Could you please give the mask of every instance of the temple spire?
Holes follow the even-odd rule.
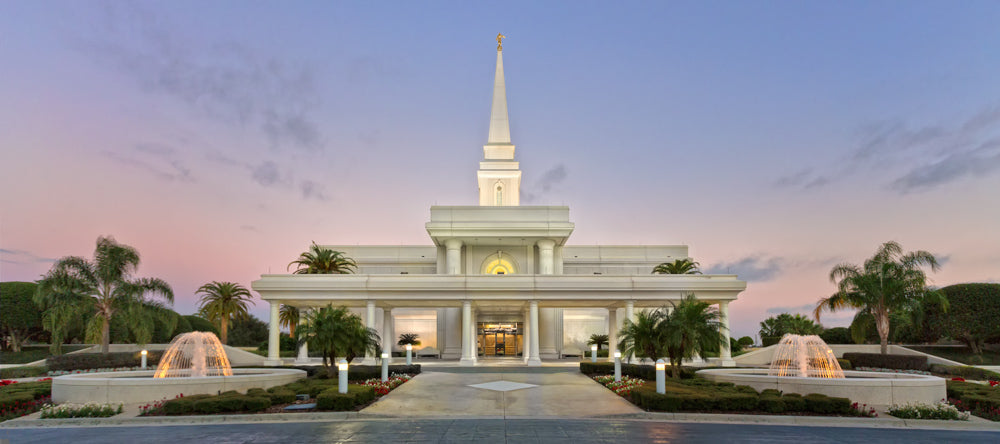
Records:
[[[518,162],[514,160],[515,147],[511,142],[502,56],[502,40],[505,36],[497,34],[497,57],[488,140],[484,148],[484,158],[477,173],[479,190],[480,206],[519,206],[521,173]]]
[[[488,140],[487,144],[511,144],[504,75],[501,39],[506,37],[498,33],[497,40],[498,44],[497,49],[497,56],[491,116]]]

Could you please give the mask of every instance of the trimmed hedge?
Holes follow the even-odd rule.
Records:
[[[19,367],[15,367],[0,369],[0,379],[13,379],[43,376],[48,373],[48,367],[44,366],[21,366]]]
[[[629,376],[646,380],[655,380],[656,378],[654,366],[650,364],[638,364],[622,363],[621,366],[622,375]],[[599,362],[595,363],[589,362],[580,362],[580,372],[588,376],[614,374],[614,362]],[[695,370],[687,367],[681,367],[681,379],[688,379],[694,378],[695,374]],[[671,376],[670,367],[668,366],[666,372],[668,379]]]
[[[959,400],[962,404],[960,409],[983,410],[990,411],[996,409],[1000,409],[1000,389],[983,384],[955,381],[946,381],[947,393],[947,397]]]
[[[280,387],[273,387],[263,394],[259,396],[267,396],[271,400],[272,404],[285,404],[295,402],[297,393],[287,388],[278,386]],[[255,392],[252,396],[258,396]]]
[[[842,358],[838,358],[837,360],[842,370],[852,370],[853,368],[851,361]]]
[[[38,382],[30,382],[18,383],[0,387],[0,411],[8,411],[16,408],[21,404],[27,403],[42,398],[51,394],[51,381],[42,381]]]
[[[319,394],[316,398],[317,404],[317,409],[341,411],[351,410],[356,406],[365,404],[374,400],[375,396],[374,388],[370,386],[356,385],[348,385],[348,390],[346,394],[339,393],[338,388],[334,387],[328,389]]]
[[[141,364],[141,352],[117,352],[108,354],[96,353],[81,353],[52,356],[46,359],[46,364],[49,370],[56,371],[63,371],[82,370],[102,368],[136,367]],[[163,352],[159,351],[149,351],[147,357],[147,365],[154,367],[158,364]]]
[[[879,353],[844,353],[843,358],[849,361],[853,367],[869,367],[910,370],[918,370],[923,371],[928,369],[927,356],[922,356],[905,355],[891,354],[883,355]]]
[[[633,402],[640,407],[649,410],[674,412],[679,411],[762,411],[770,413],[799,412],[812,412],[824,414],[846,414],[851,412],[851,401],[846,398],[838,398],[815,394],[803,396],[794,393],[784,394],[777,390],[767,389],[758,394],[753,388],[746,386],[736,386],[730,383],[716,383],[699,378],[667,383],[665,394],[658,394],[649,383],[633,391],[630,396]]]
[[[929,371],[936,374],[940,374],[953,377],[961,377],[967,379],[986,381],[1000,381],[1000,373],[972,366],[954,366],[938,364],[931,364]]]
[[[348,372],[348,380],[363,380],[381,377],[381,366],[363,365],[350,365]],[[402,365],[389,365],[389,371],[390,375],[394,373],[417,375],[421,372],[421,368],[420,364],[415,364],[408,366],[404,364]],[[327,372],[323,371],[321,367],[313,367],[321,369],[314,375],[320,379],[336,379],[336,377],[330,378]]]
[[[195,413],[208,414],[239,412],[256,412],[265,410],[273,404],[267,396],[255,396],[257,392],[253,394],[241,394],[234,392],[227,392],[220,395],[196,395],[170,400],[163,404],[164,412],[168,415],[178,415]]]

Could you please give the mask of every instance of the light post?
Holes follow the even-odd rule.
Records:
[[[147,369],[147,357],[148,351],[144,349],[141,352],[141,369],[143,370]]]
[[[389,358],[390,354],[384,351],[381,355],[382,360],[381,371],[381,381],[385,383],[388,379],[388,374]]]
[[[406,365],[408,366],[412,365],[412,344],[406,344],[405,348],[406,350]]]
[[[656,389],[657,393],[661,394],[665,394],[665,363],[663,359],[658,359],[655,364],[656,378]]]
[[[349,365],[346,359],[341,359],[338,363],[338,368],[339,372],[338,379],[338,389],[339,393],[343,394],[347,394],[348,384],[348,369]]]
[[[591,346],[591,362],[596,364],[597,360],[597,353],[598,347],[596,344]]]
[[[615,379],[616,383],[621,381],[621,352],[616,350],[614,354]]]

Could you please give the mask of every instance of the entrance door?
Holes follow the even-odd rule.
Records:
[[[477,323],[478,342],[482,345],[481,353],[487,357],[511,357],[520,355],[522,352],[522,335],[520,322],[510,322],[508,323]]]

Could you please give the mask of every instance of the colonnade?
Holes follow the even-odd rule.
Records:
[[[542,330],[539,320],[539,300],[529,300],[523,312],[524,319],[523,332],[525,343],[522,349],[523,360],[527,366],[540,366],[542,362],[540,356],[539,338]],[[477,361],[477,314],[471,300],[464,300],[461,309],[461,352],[460,365],[475,365]],[[622,307],[616,306],[608,309],[609,360],[612,360],[619,343],[618,333],[623,325],[618,318],[618,309],[624,308],[623,318],[635,322],[635,305],[633,300],[626,300]],[[279,320],[279,310],[281,301],[270,301],[270,315],[268,357],[265,363],[269,365],[280,365],[279,350],[280,335]],[[731,366],[735,365],[731,355],[729,340],[730,336],[728,301],[718,301],[723,340],[720,349],[721,366]],[[389,351],[395,335],[393,327],[392,309],[386,306],[383,310],[383,322],[380,334]],[[366,300],[364,321],[368,327],[376,328],[376,300]],[[308,363],[308,344],[302,344],[299,348],[296,363]],[[366,355],[361,364],[375,365],[376,355]],[[300,324],[305,322],[303,315],[300,319]]]

